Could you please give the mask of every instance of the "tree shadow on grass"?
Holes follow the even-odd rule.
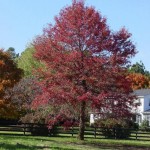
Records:
[[[75,150],[77,149],[69,148],[63,148],[56,146],[30,146],[22,144],[16,143],[18,144],[11,144],[1,143],[0,146],[0,148],[3,148],[9,150],[21,150],[19,149],[26,150],[41,150],[47,148],[45,149],[59,150]]]
[[[16,139],[31,139],[42,140],[47,139],[47,140],[51,138],[47,136],[48,137],[40,136],[33,136],[29,135],[28,137],[28,135],[24,136],[20,135],[22,136],[18,135],[14,135],[10,134],[12,135],[6,134],[0,134],[1,138],[6,139],[10,139],[10,140],[15,138]]]
[[[75,138],[76,140],[76,137],[61,136],[57,135],[59,136],[49,136],[45,137],[41,136],[24,136],[16,135],[18,136],[14,135],[1,135],[1,139],[6,140],[4,139],[9,140],[13,140],[15,138],[17,140],[27,140],[25,139],[29,140],[42,141],[56,142],[57,143],[58,142],[57,138],[66,138],[70,139]]]

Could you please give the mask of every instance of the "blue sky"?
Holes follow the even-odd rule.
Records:
[[[8,49],[10,47],[14,47],[17,53],[21,53],[26,47],[34,38],[37,35],[41,34],[44,27],[46,27],[48,23],[53,23],[54,21],[53,19],[55,15],[57,15],[61,9],[67,5],[71,4],[72,0],[13,0],[0,0],[0,48]],[[108,24],[112,30],[117,31],[122,27],[126,27],[131,34],[132,32],[132,40],[135,44],[137,48],[138,54],[132,59],[132,63],[139,62],[140,60],[145,64],[146,69],[150,71],[150,62],[149,64],[150,56],[150,0],[86,0],[85,3],[90,6],[94,6],[96,10],[100,11],[107,19]]]

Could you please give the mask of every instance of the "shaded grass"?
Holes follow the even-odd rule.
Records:
[[[0,150],[83,150],[116,150],[114,149],[122,150],[133,149],[131,150],[138,149],[150,149],[150,142],[141,141],[127,140],[122,140],[104,139],[99,139],[89,138],[85,138],[85,141],[78,141],[76,137],[70,137],[62,135],[60,135],[55,137],[51,137],[33,136],[28,136],[10,135],[0,135]]]
[[[90,150],[98,150],[99,148],[92,145],[85,144],[81,142],[77,142],[79,141],[75,138],[63,137],[52,137],[28,136],[18,136],[10,135],[12,136],[4,135],[0,135],[0,150],[83,150],[81,149]],[[107,150],[110,150],[110,148],[107,148]]]

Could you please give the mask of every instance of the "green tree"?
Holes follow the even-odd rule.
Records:
[[[150,72],[146,70],[144,65],[142,61],[138,62],[137,62],[130,67],[129,70],[130,73],[139,73],[146,76],[150,77]]]
[[[13,47],[9,47],[6,51],[7,52],[10,54],[11,58],[15,60],[18,56],[19,58],[19,54],[16,53],[14,48]]]
[[[17,58],[17,61],[18,67],[24,70],[24,76],[27,77],[32,76],[33,72],[33,70],[39,68],[41,65],[42,64],[33,57],[34,51],[35,50],[33,46],[30,46],[26,48],[24,52],[22,52],[20,57]]]

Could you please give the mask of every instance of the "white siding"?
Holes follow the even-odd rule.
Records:
[[[137,107],[139,108],[137,108],[139,113],[142,113],[144,110],[144,97],[138,97],[140,101],[140,106]]]
[[[139,96],[137,100],[135,100],[135,103],[140,103],[140,105],[135,108],[132,109],[132,112],[140,114],[144,111],[144,97],[141,96],[140,98]]]
[[[140,105],[135,108],[131,108],[133,109],[131,111],[136,114],[137,114],[136,117],[136,123],[137,121],[140,125],[141,123],[144,119],[145,119],[149,120],[149,124],[150,124],[150,113],[149,113],[145,115],[149,115],[149,116],[145,116],[143,115],[144,111],[146,111],[150,109],[150,95],[145,95],[147,96],[138,96],[138,99],[134,101],[136,102],[134,103],[139,103],[140,101]],[[94,121],[96,118],[97,117],[93,114],[90,114],[90,124],[94,123]]]
[[[90,114],[90,125],[94,123],[94,114]]]

